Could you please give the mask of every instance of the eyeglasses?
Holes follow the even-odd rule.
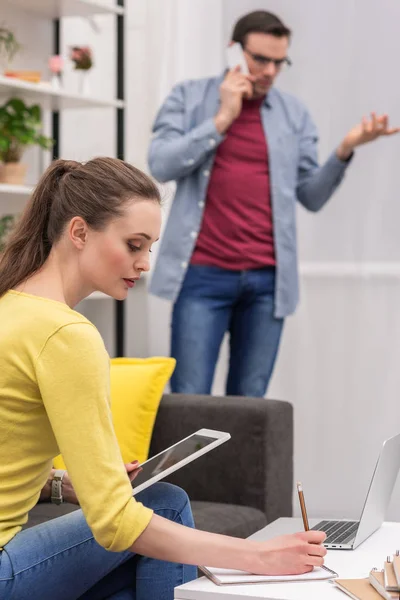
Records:
[[[258,67],[263,68],[267,66],[272,62],[276,68],[276,69],[280,69],[284,66],[291,66],[292,64],[291,60],[287,57],[280,59],[273,59],[259,54],[255,54],[244,48],[244,52],[245,52],[251,57]]]

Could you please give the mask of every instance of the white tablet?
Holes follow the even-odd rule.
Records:
[[[225,432],[217,431],[206,429],[201,429],[191,435],[151,458],[141,464],[142,470],[132,483],[134,495],[177,470],[184,466],[230,439],[230,434]]]

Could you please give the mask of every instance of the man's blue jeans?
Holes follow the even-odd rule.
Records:
[[[225,394],[260,397],[265,395],[275,362],[282,332],[283,320],[274,316],[275,268],[267,268],[244,271],[236,271],[190,264],[177,300],[174,306],[172,320],[171,354],[177,361],[176,368],[171,379],[171,392],[182,393],[210,394],[217,360],[224,334],[228,331],[230,335],[230,360]]]
[[[171,563],[143,557],[127,551],[118,553],[108,552],[95,541],[80,510],[20,532],[0,552],[0,600],[173,600],[175,587],[197,577],[197,567]],[[189,500],[185,492],[178,487],[165,483],[156,483],[137,495],[137,499],[160,515],[170,520],[190,527],[194,526]]]

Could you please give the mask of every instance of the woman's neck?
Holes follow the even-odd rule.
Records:
[[[52,252],[41,269],[35,273],[25,281],[18,285],[15,289],[19,291],[65,303],[72,309],[82,300],[94,290],[84,290],[79,283],[79,278],[77,275],[76,264],[73,268],[65,259],[61,260],[57,253]]]

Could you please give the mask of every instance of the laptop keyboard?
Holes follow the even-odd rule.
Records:
[[[354,538],[359,525],[359,521],[321,521],[311,529],[323,531],[327,534],[327,537],[324,544],[349,544]]]

